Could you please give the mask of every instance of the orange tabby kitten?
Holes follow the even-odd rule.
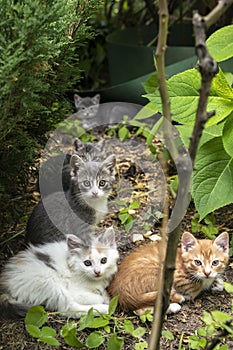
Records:
[[[176,266],[172,290],[170,296],[171,302],[169,312],[176,312],[180,310],[181,306],[176,303],[181,303],[185,300],[190,299],[194,299],[202,291],[209,288],[220,291],[223,290],[223,281],[219,277],[226,267],[228,262],[229,244],[229,237],[227,232],[223,232],[213,241],[208,239],[198,240],[189,232],[184,232],[181,239],[181,247],[177,249]],[[160,272],[161,266],[159,259],[159,249],[161,249],[161,242],[155,242],[141,246],[126,257],[120,265],[118,271],[115,276],[108,289],[111,296],[119,295],[119,306],[124,310],[137,310],[141,313],[139,309],[150,308],[154,305],[157,291],[158,276]]]

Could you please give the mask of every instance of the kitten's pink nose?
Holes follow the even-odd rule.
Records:
[[[98,193],[99,192],[93,191],[92,194],[94,197],[97,197]]]
[[[94,270],[95,275],[98,277],[100,276],[100,271],[98,270]]]
[[[204,272],[207,278],[208,277],[209,277],[211,273],[211,271],[206,271]]]

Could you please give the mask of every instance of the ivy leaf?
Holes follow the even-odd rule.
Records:
[[[195,205],[200,215],[200,221],[208,214],[219,208],[227,205],[233,202],[233,184],[232,180],[233,176],[233,158],[228,155],[225,151],[220,137],[209,141],[200,148],[196,158],[195,167],[193,178],[192,194],[194,199]]]
[[[108,311],[109,315],[113,315],[116,310],[118,303],[118,298],[119,300],[118,296],[113,297],[111,300],[110,299]]]
[[[38,327],[41,327],[48,319],[48,315],[43,306],[32,306],[28,311],[25,318],[24,323],[25,321],[25,325],[34,325]]]
[[[55,338],[56,334],[56,332],[53,328],[45,326],[41,330],[39,340],[45,343],[50,345],[59,346],[60,344],[60,342]]]
[[[233,34],[233,25],[229,25],[222,28],[213,33],[207,40],[206,42],[208,50],[209,51],[211,56],[218,62],[220,62],[228,59],[232,57],[233,57],[233,44],[232,40]]]
[[[113,333],[109,339],[108,341],[108,345],[107,350],[121,350],[123,346],[124,340],[122,337],[118,337],[116,333]]]
[[[66,343],[70,346],[76,347],[77,348],[81,348],[83,345],[83,343],[77,338],[76,333],[77,327],[77,323],[73,321],[69,322],[63,326],[60,333],[61,335],[64,339]]]
[[[101,333],[96,331],[94,332],[93,332],[87,337],[86,342],[86,346],[90,348],[98,348],[105,340],[105,339],[101,334]]]

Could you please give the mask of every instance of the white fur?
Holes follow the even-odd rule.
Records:
[[[113,275],[117,269],[117,261],[119,256],[115,245],[114,232],[111,227],[100,237],[94,238],[90,249],[85,249],[84,244],[82,240],[72,235],[68,235],[67,241],[49,243],[36,247],[31,245],[28,249],[20,253],[10,260],[5,269],[4,275],[4,283],[11,297],[19,303],[37,305],[44,305],[46,309],[67,313],[74,317],[80,317],[81,314],[85,313],[92,307],[102,313],[107,313],[109,300],[106,289]],[[52,259],[47,263],[51,266],[46,265],[45,261],[38,258],[38,253],[49,256]],[[89,259],[93,264],[90,266],[85,266],[84,261]],[[102,257],[107,257],[107,264],[101,263]],[[99,275],[94,274],[97,269],[99,271]],[[72,247],[69,246],[69,239],[72,243]]]

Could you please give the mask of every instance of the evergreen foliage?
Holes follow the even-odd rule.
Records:
[[[45,132],[52,129],[58,122],[66,117],[73,109],[72,103],[67,99],[67,92],[72,90],[80,79],[80,63],[79,50],[94,34],[87,22],[101,5],[101,1],[91,0],[0,0],[0,77],[0,157],[1,161],[0,170],[0,199],[3,206],[0,211],[9,212],[16,218],[20,215],[18,203],[27,183],[27,175],[30,164],[34,162],[33,158],[38,150],[45,142]]]

